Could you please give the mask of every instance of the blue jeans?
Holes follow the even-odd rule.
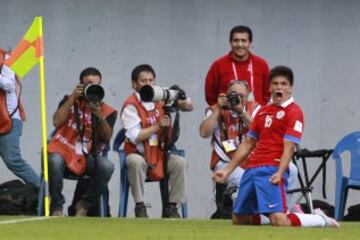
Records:
[[[88,209],[95,205],[97,200],[105,189],[112,175],[114,170],[114,166],[112,162],[107,159],[109,158],[102,156],[98,156],[96,159],[96,169],[95,166],[95,158],[92,156],[87,156],[87,164],[85,172],[85,175],[90,176],[90,181],[88,186],[80,201],[76,205]],[[49,190],[51,198],[51,207],[52,211],[57,210],[62,210],[65,202],[65,198],[62,194],[63,184],[63,179],[65,175],[66,170],[66,166],[65,161],[62,155],[58,153],[52,153],[48,155],[49,167]]]
[[[38,187],[40,186],[40,177],[35,172],[31,166],[23,159],[21,155],[20,144],[20,138],[22,133],[23,127],[23,122],[18,119],[12,119],[13,128],[9,133],[4,135],[0,135],[0,155],[6,165],[14,174],[20,178],[26,183],[28,183]]]

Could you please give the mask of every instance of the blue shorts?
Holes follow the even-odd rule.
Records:
[[[279,169],[275,166],[259,166],[261,167],[250,168],[246,170],[242,177],[237,195],[233,207],[233,213],[239,215],[250,215],[271,213],[278,212],[286,212],[287,209],[286,204],[286,187],[288,172],[284,173],[283,178],[280,184],[272,184],[269,180],[272,175]]]

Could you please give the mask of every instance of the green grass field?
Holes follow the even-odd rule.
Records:
[[[235,226],[231,225],[230,221],[216,220],[189,220],[139,219],[99,218],[72,218],[68,217],[56,218],[50,218],[39,220],[31,217],[30,221],[13,223],[5,223],[14,220],[29,219],[29,217],[18,217],[0,216],[0,239],[26,239],[30,240],[53,239],[83,240],[94,239],[133,239],[139,240],[144,239],[149,240],[204,239],[208,240],[213,239],[219,240],[232,239],[249,239],[253,240],[262,239],[310,240],[315,239],[327,240],[334,239],[350,239],[355,240],[360,239],[360,223],[342,223],[341,229],[323,228],[291,228],[263,226]]]

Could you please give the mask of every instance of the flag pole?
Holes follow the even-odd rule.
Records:
[[[48,170],[47,137],[46,106],[45,85],[44,62],[44,54],[42,54],[39,59],[40,72],[39,70],[40,78],[41,110],[42,127],[42,131],[43,159],[43,169],[44,191],[44,199],[45,215],[47,218],[50,214],[49,190],[48,180],[49,178],[48,174]],[[40,16],[36,17],[40,19],[39,24],[39,32],[41,37],[43,37],[42,18],[42,16]],[[41,49],[41,52],[44,53],[43,49]],[[41,48],[43,48],[43,44],[41,44]]]

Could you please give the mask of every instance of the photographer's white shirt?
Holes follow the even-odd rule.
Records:
[[[142,154],[144,154],[144,143],[138,143],[137,145],[135,141],[135,140],[138,136],[142,128],[141,127],[141,120],[137,111],[136,107],[133,105],[129,104],[124,108],[122,112],[121,117],[122,124],[126,131],[125,135],[132,143],[136,145],[137,151]],[[152,102],[142,102],[140,96],[138,92],[136,92],[135,95],[138,100],[144,107],[147,111],[149,111],[154,110],[155,106],[156,105]]]
[[[15,74],[9,67],[4,64],[3,65],[1,70],[0,79],[0,88],[4,90],[6,94],[7,104],[7,108],[10,115],[15,109],[18,105],[18,98],[16,90],[16,79]],[[19,110],[17,110],[12,116],[12,118],[21,119],[20,116]],[[10,56],[6,55],[6,59]]]
[[[231,159],[226,155],[222,149],[216,142],[220,143],[221,141],[220,132],[220,128],[218,123],[218,121],[214,127],[214,137],[215,137],[217,141],[212,142],[213,147],[215,151],[222,160],[226,162],[230,162]],[[259,104],[254,110],[251,115],[252,115],[252,118],[254,118],[259,110],[261,106]],[[212,113],[214,111],[210,108],[208,108],[206,112],[206,116],[205,119],[209,117]],[[235,113],[231,111],[231,115],[234,117],[235,117],[239,116]],[[218,164],[222,164],[220,160],[218,163]]]

